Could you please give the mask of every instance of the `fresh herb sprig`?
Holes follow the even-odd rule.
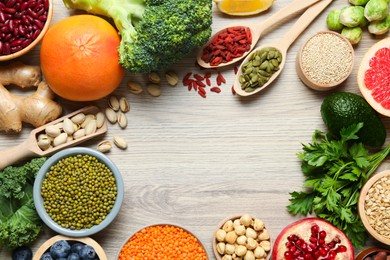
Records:
[[[305,178],[304,186],[306,190],[299,192],[292,192],[290,200],[291,204],[287,207],[289,212],[295,215],[300,214],[306,215],[314,212],[316,216],[325,219],[343,231],[349,238],[355,247],[362,247],[367,237],[367,233],[358,214],[357,205],[360,190],[380,164],[387,156],[390,152],[390,145],[375,154],[371,154],[358,139],[357,133],[363,126],[363,122],[340,130],[340,139],[332,139],[328,133],[316,130],[313,136],[313,143],[307,145],[303,144],[303,151],[296,155],[302,160],[301,168]]]

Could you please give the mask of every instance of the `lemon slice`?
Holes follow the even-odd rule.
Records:
[[[219,10],[224,13],[231,15],[240,16],[252,15],[260,13],[270,8],[275,0],[213,0],[216,4]]]

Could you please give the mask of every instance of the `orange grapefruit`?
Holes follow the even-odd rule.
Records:
[[[64,19],[53,25],[47,32],[42,41],[40,56],[41,69],[45,79],[52,90],[58,95],[66,99],[74,101],[89,101],[101,99],[114,91],[118,86],[124,76],[125,72],[119,63],[119,55],[117,49],[120,43],[120,38],[117,31],[112,25],[102,18],[92,15],[75,15]]]
[[[369,49],[365,54],[359,66],[359,69],[357,75],[359,88],[362,94],[369,104],[380,114],[390,117],[390,36],[378,42],[371,47]]]

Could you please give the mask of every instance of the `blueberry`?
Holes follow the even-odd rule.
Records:
[[[67,260],[80,260],[80,257],[78,253],[72,253],[68,256]]]
[[[65,240],[61,240],[57,241],[51,246],[50,251],[50,252],[54,259],[58,258],[66,258],[70,252],[71,247],[69,243]]]
[[[41,256],[40,259],[41,260],[54,260],[50,253],[51,252],[47,252]]]
[[[81,249],[84,245],[85,244],[79,243],[74,243],[71,247],[71,252],[73,253],[77,253],[78,255]]]
[[[96,253],[93,247],[89,245],[84,245],[81,250],[79,254],[82,260],[86,260],[95,259]]]
[[[22,246],[15,249],[12,254],[12,260],[31,260],[32,258],[32,251],[29,247],[25,246]]]

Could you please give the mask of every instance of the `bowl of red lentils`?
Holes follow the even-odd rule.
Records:
[[[53,15],[53,0],[6,0],[0,2],[0,61],[7,61],[21,56],[28,52],[33,48],[41,41],[48,29]]]
[[[39,216],[48,227],[60,234],[71,237],[84,237],[92,235],[99,232],[108,226],[117,216],[121,208],[124,196],[124,186],[122,177],[118,168],[107,156],[102,153],[90,148],[80,147],[75,147],[63,150],[50,157],[44,164],[39,171],[34,182],[33,193],[34,203]]]
[[[118,255],[118,260],[139,259],[186,259],[209,260],[206,249],[198,238],[192,233],[186,229],[183,228],[176,225],[168,224],[156,224],[143,228],[135,233],[123,244]]]
[[[390,169],[385,171],[381,172],[374,175],[368,180],[361,190],[359,198],[358,207],[359,215],[365,227],[372,237],[385,244],[390,245]]]

